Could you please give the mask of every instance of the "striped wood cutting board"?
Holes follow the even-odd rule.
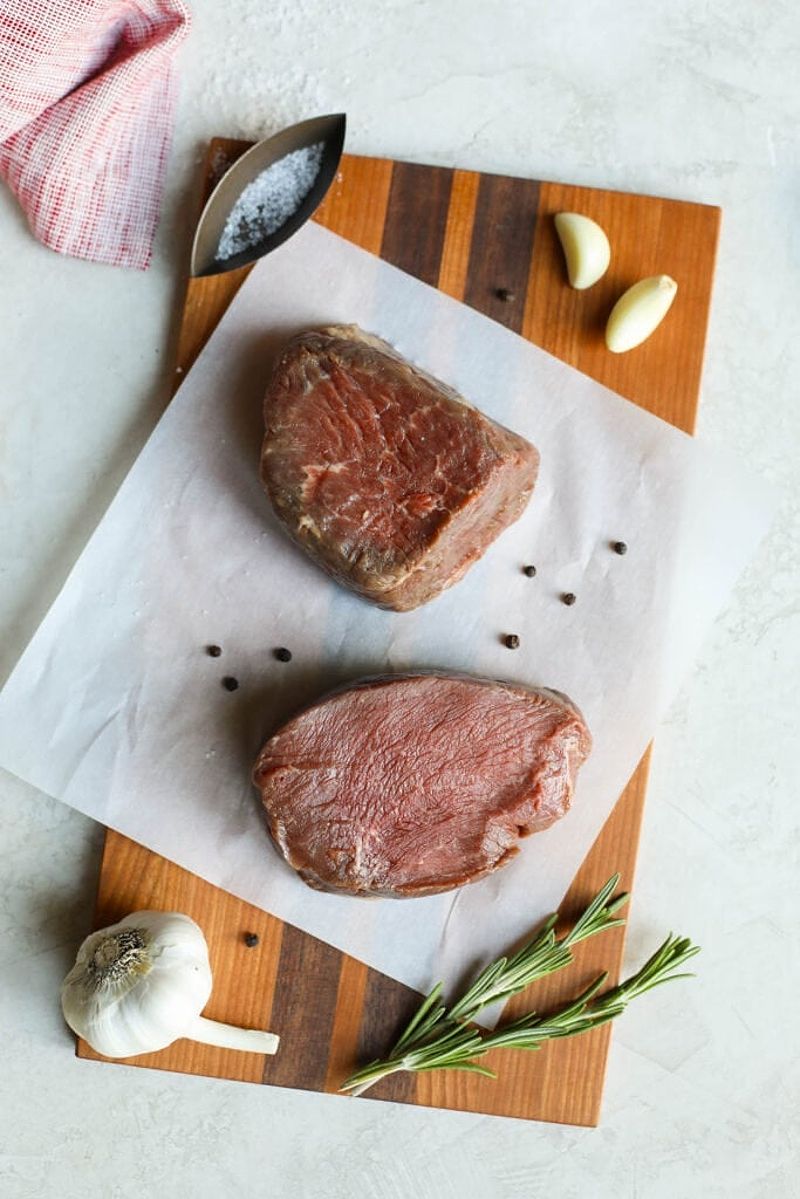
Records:
[[[327,227],[452,296],[462,300],[685,431],[694,427],[720,217],[717,208],[648,197],[346,155],[337,179],[316,218]],[[282,1035],[282,1049],[275,1058],[225,1051],[180,1041],[161,1053],[129,1059],[127,1064],[333,1093],[355,1064],[383,1054],[419,1000],[415,993],[323,943],[217,889],[111,830],[106,837],[95,925],[102,926],[140,908],[170,908],[190,913],[207,932],[216,984],[207,1014],[222,1021],[270,1028]],[[457,1072],[388,1079],[368,1093],[372,1098],[583,1125],[598,1122],[610,1033],[610,1025],[581,1037],[555,1042],[536,1053],[504,1052],[486,1060],[500,1072],[497,1082]],[[648,765],[645,757],[577,875],[563,905],[565,914],[576,913],[612,873],[619,869],[625,889],[632,886]],[[607,353],[601,337],[606,314],[621,291],[641,276],[665,272],[680,281],[679,295],[667,320],[651,340],[626,356]],[[609,234],[614,256],[607,277],[586,293],[568,288],[551,216],[562,210],[577,210],[597,219]],[[180,331],[176,383],[189,368],[248,272],[244,270],[189,282]],[[541,1009],[570,997],[605,967],[616,981],[623,952],[624,930],[615,930],[578,948],[574,967],[538,984],[508,1007],[509,1016],[532,1006]],[[218,139],[210,145],[204,188],[249,144]],[[257,932],[260,945],[247,949],[244,933]],[[97,1057],[82,1041],[79,1056]]]

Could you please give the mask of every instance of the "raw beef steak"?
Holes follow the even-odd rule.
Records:
[[[304,333],[292,339],[278,360],[265,399],[265,433],[261,462],[262,479],[275,510],[292,537],[324,568],[340,582],[383,607],[401,611],[420,606],[457,581],[526,506],[536,480],[539,454],[529,442],[481,414],[446,386],[414,368],[385,343],[353,326],[338,326]]]
[[[466,676],[447,676],[433,673],[364,680],[325,698],[288,722],[264,745],[254,768],[253,779],[262,796],[272,836],[288,863],[313,887],[356,894],[407,897],[446,891],[475,880],[508,862],[518,851],[519,838],[547,827],[569,809],[576,772],[590,751],[591,737],[578,709],[562,694]]]

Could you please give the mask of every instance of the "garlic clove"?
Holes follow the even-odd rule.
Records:
[[[554,220],[556,229],[565,257],[569,283],[575,289],[582,290],[591,286],[603,276],[608,268],[611,255],[610,245],[606,233],[594,220],[581,214],[570,212],[556,214]]]
[[[615,353],[627,352],[644,342],[655,330],[665,317],[674,300],[678,284],[666,274],[642,279],[627,290],[617,301],[608,318],[605,335],[606,344],[609,350]]]

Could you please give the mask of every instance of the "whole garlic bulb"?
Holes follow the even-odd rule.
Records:
[[[159,1050],[182,1037],[222,1047],[269,1054],[277,1052],[279,1038],[272,1033],[240,1029],[203,1018],[200,1014],[212,991],[212,977],[206,941],[201,929],[191,918],[180,913],[144,911],[132,913],[116,924],[89,935],[80,947],[75,964],[62,983],[61,998],[63,1014],[68,1025],[98,1052],[108,1057],[121,1058]]]

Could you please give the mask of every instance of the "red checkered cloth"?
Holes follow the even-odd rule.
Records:
[[[111,264],[146,268],[150,262],[172,129],[175,93],[173,62],[176,49],[188,30],[189,15],[181,0],[0,0],[0,172],[17,196],[36,238],[58,252]]]

